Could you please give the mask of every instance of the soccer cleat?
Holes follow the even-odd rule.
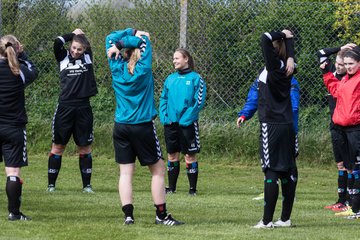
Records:
[[[257,197],[252,198],[252,200],[263,200],[264,198],[264,193],[259,194]]]
[[[193,189],[189,189],[189,195],[192,196],[196,196],[197,194],[197,190]]]
[[[158,216],[156,216],[155,224],[160,225],[166,225],[170,226],[181,225],[185,223],[183,222],[181,222],[176,220],[172,218],[171,214],[169,214],[163,219],[158,218]]]
[[[331,204],[324,207],[324,209],[328,209],[331,210],[335,208],[338,208],[342,206],[346,206],[344,204],[337,202],[338,203]]]
[[[176,190],[174,190],[168,187],[165,188],[165,193],[167,194],[171,194],[176,193]]]
[[[260,229],[270,229],[274,228],[274,224],[271,222],[269,222],[269,223],[265,225],[262,219],[261,221],[260,221],[254,226],[251,228]]]
[[[55,192],[56,188],[55,190],[55,185],[51,184],[49,184],[47,190],[47,192]]]
[[[124,225],[130,225],[134,224],[134,219],[131,217],[129,216],[125,218]]]
[[[348,210],[349,207],[350,209],[350,207],[340,203],[341,204],[337,204],[339,205],[333,207],[331,210],[335,212],[342,212]]]
[[[354,213],[351,208],[352,207],[348,207],[348,209],[346,211],[340,212],[335,213],[335,216],[341,216],[345,217],[349,216],[354,215]]]
[[[356,213],[355,213],[349,216],[347,216],[347,219],[353,220],[360,219],[360,212]]]
[[[10,212],[8,216],[8,220],[11,221],[16,221],[20,220],[21,221],[28,221],[32,219],[29,217],[24,215],[23,213],[19,212],[19,214],[17,215]]]
[[[292,226],[291,221],[290,219],[286,221],[283,221],[280,219],[274,223],[274,227],[290,227]]]
[[[87,186],[83,188],[83,193],[94,193],[94,192],[91,185],[87,185]]]

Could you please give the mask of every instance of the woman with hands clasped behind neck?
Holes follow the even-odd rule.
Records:
[[[151,175],[151,190],[153,202],[156,209],[155,224],[167,225],[169,226],[180,225],[184,223],[174,219],[171,214],[167,213],[165,194],[165,168],[159,141],[157,137],[155,126],[153,121],[157,115],[154,98],[154,81],[152,73],[152,48],[149,33],[129,28],[122,30],[113,31],[106,38],[106,48],[109,66],[112,74],[113,86],[116,100],[115,121],[113,132],[113,140],[115,152],[115,160],[119,165],[120,169],[119,190],[119,194],[123,212],[125,225],[130,225],[135,223],[134,213],[132,181],[135,169],[135,161],[137,157],[141,165],[149,168]]]

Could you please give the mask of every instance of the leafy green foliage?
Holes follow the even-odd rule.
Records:
[[[233,110],[241,105],[246,97],[248,89],[264,65],[260,45],[260,37],[264,32],[289,28],[295,35],[298,69],[297,77],[301,88],[301,103],[303,107],[315,105],[322,108],[325,103],[326,90],[323,86],[315,52],[324,47],[338,46],[351,41],[356,41],[356,31],[359,21],[355,21],[358,4],[351,5],[346,1],[316,3],[305,1],[234,1],[216,1],[194,0],[188,1],[187,20],[187,46],[195,60],[196,69],[206,81],[208,87],[207,102],[208,121],[215,123],[219,120],[225,122],[236,117]],[[109,106],[113,101],[111,78],[106,57],[104,43],[105,36],[112,31],[129,27],[150,32],[153,46],[153,72],[155,79],[155,98],[158,102],[164,80],[173,71],[172,54],[179,45],[180,29],[180,4],[176,1],[155,0],[150,2],[145,0],[115,1],[104,1],[90,0],[82,2],[67,0],[3,0],[2,5],[2,32],[15,34],[23,44],[40,71],[40,76],[36,83],[28,89],[28,112],[34,111],[38,115],[48,115],[50,102],[56,101],[59,90],[59,80],[58,69],[52,53],[53,40],[56,36],[70,32],[77,28],[83,29],[91,43],[94,54],[94,62],[95,72],[101,96],[94,98],[92,102],[103,113],[95,113],[101,117],[100,121],[107,118]],[[345,10],[351,13],[347,21],[342,21],[339,17]],[[333,30],[340,21],[348,27],[342,25]],[[105,107],[99,107],[104,103]]]
[[[334,23],[334,27],[338,32],[338,36],[343,39],[347,40],[349,42],[353,42],[359,45],[360,43],[360,34],[358,24],[360,21],[360,4],[351,0],[335,0],[336,3],[342,3],[339,4],[335,13],[336,18],[336,22]]]

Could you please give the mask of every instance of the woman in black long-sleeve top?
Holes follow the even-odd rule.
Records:
[[[32,219],[20,212],[22,189],[22,181],[20,177],[20,168],[28,165],[26,142],[26,129],[27,117],[25,109],[25,96],[24,91],[26,86],[33,82],[37,78],[38,72],[34,65],[28,59],[21,44],[14,35],[5,35],[0,40],[0,163],[4,158],[6,177],[7,175],[6,188],[6,192],[8,199],[8,212],[9,210],[8,220],[12,221],[19,220],[28,220]]]
[[[259,77],[259,87],[258,110],[260,125],[260,133],[259,150],[262,168],[265,176],[264,185],[264,212],[262,220],[253,228],[291,227],[290,217],[295,195],[297,176],[297,171],[295,159],[295,134],[293,125],[291,99],[290,95],[291,85],[291,79],[295,68],[294,57],[294,49],[293,34],[288,30],[285,29],[280,32],[267,32],[262,35],[261,43],[263,54],[265,61],[265,67]],[[281,184],[283,197],[283,203],[281,217],[277,222],[273,223],[273,216],[279,192],[278,185],[278,180],[281,180]]]

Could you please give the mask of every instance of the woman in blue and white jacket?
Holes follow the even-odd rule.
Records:
[[[176,185],[180,169],[180,151],[184,154],[186,165],[187,174],[189,182],[189,193],[192,197],[197,194],[198,163],[196,157],[196,153],[200,153],[199,128],[198,124],[199,114],[205,104],[206,90],[206,84],[199,74],[194,71],[194,62],[192,57],[187,50],[181,48],[176,50],[173,56],[173,62],[174,66],[177,71],[168,76],[165,81],[162,93],[160,99],[160,120],[164,127],[165,141],[168,154],[168,181],[169,185],[166,189],[166,193],[175,193],[176,189]]]
[[[133,205],[132,181],[135,168],[135,159],[138,158],[141,165],[148,167],[152,175],[151,189],[153,201],[156,208],[156,214],[155,223],[172,226],[183,224],[172,218],[171,214],[167,214],[165,199],[165,168],[163,159],[153,120],[157,114],[154,99],[154,82],[152,72],[152,47],[149,37],[149,33],[129,28],[128,29],[112,32],[106,38],[106,47],[109,65],[111,70],[116,100],[115,123],[113,133],[113,138],[115,153],[115,159],[120,167],[119,192],[122,207],[125,217],[124,225],[134,224]],[[125,51],[124,56],[120,52],[123,47]]]

